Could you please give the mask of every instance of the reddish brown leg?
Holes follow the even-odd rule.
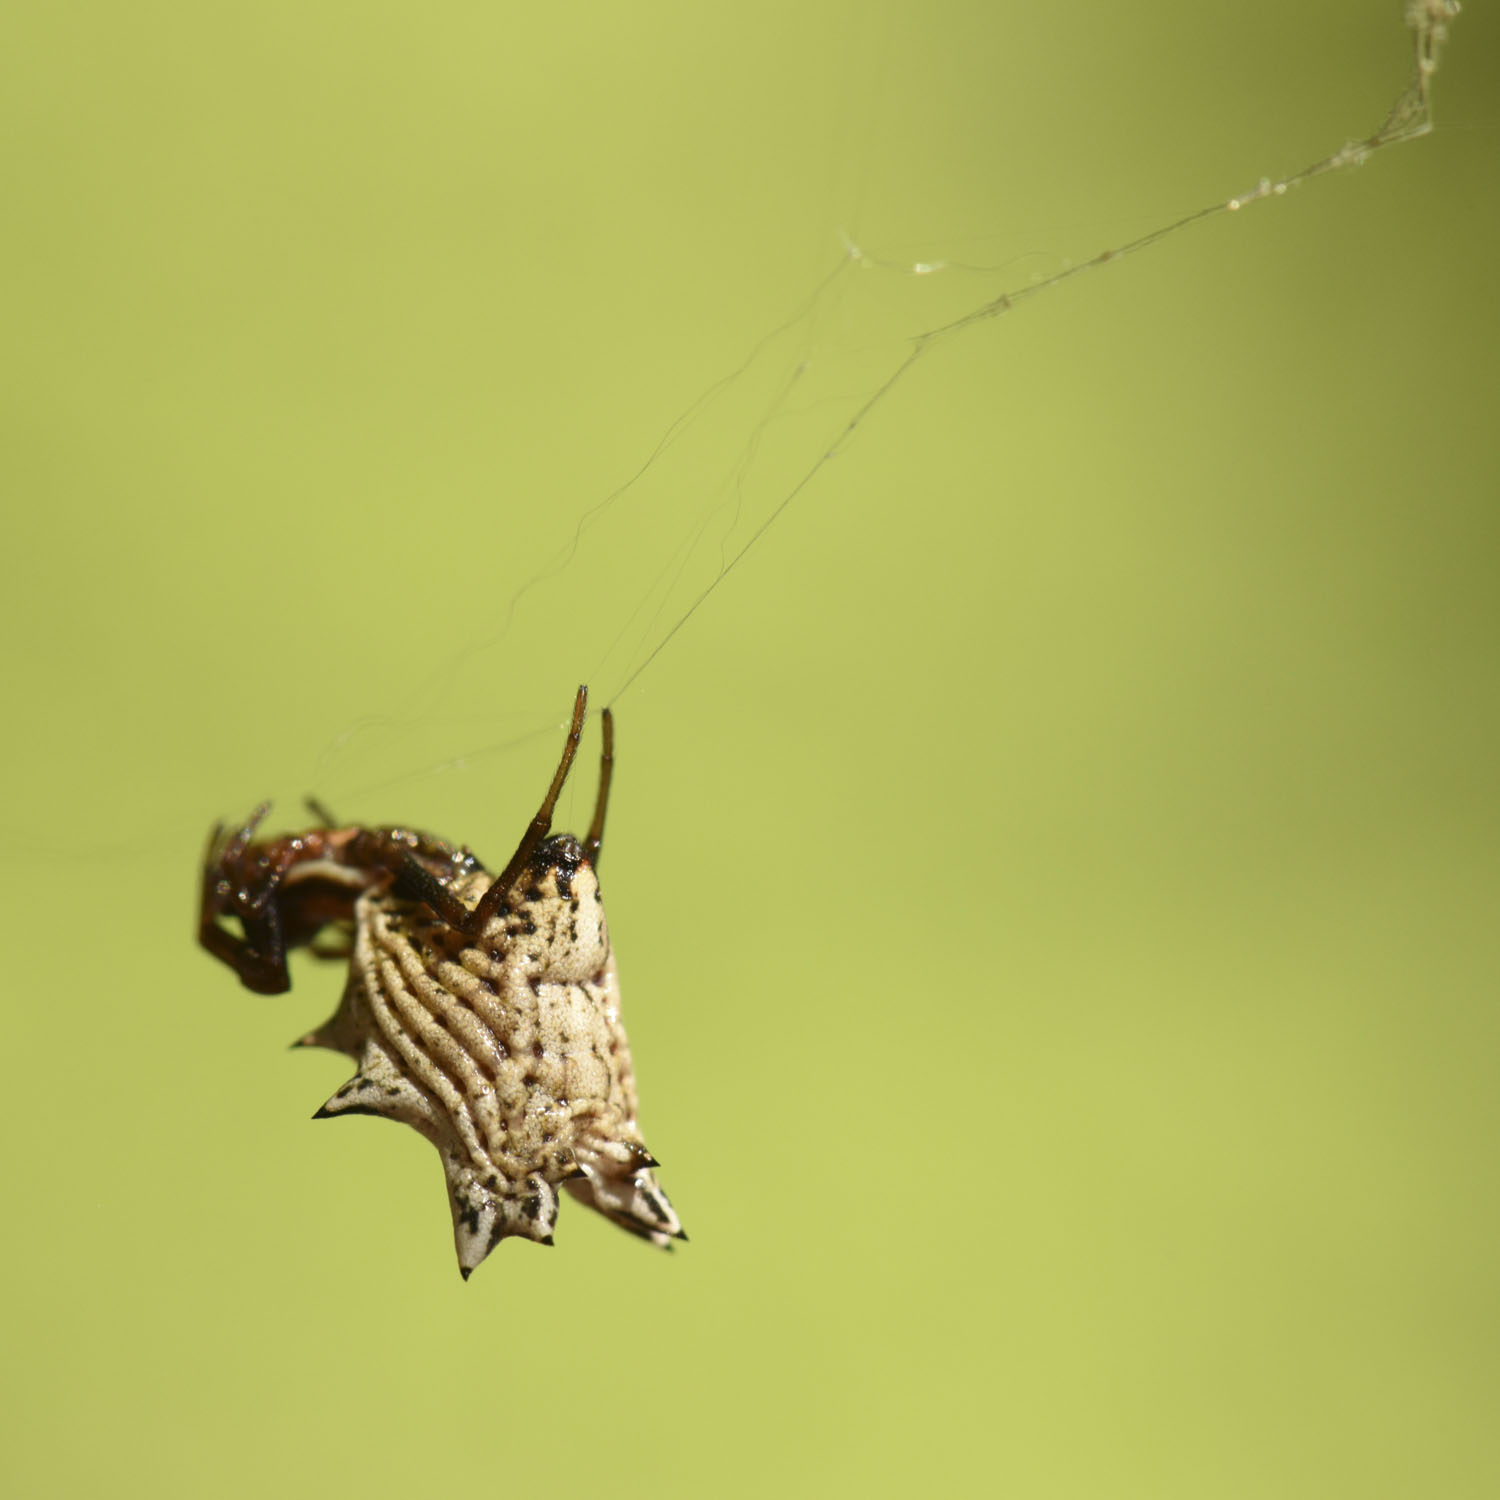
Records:
[[[333,829],[341,826],[337,820],[322,801],[310,794],[304,797],[304,805],[322,828]]]
[[[256,829],[269,809],[269,803],[260,804],[235,834],[224,842],[222,823],[212,829],[205,852],[201,888],[199,937],[202,947],[233,968],[246,986],[258,993],[282,993],[291,987],[277,905],[273,898],[247,912],[239,900],[240,864],[250,846]],[[218,924],[219,915],[229,913],[239,916],[245,935],[238,938]]]
[[[602,747],[599,782],[594,813],[583,847],[585,857],[592,866],[598,867],[613,769],[613,722],[611,709],[605,708],[602,714]]]
[[[465,911],[463,919],[456,921],[445,912],[440,912],[444,919],[470,937],[477,937],[499,910],[550,829],[552,816],[578,748],[586,712],[587,686],[580,686],[576,695],[571,725],[562,756],[546,796],[508,863],[472,911]]]
[[[387,864],[395,876],[390,892],[401,899],[422,902],[450,927],[471,935],[469,925],[472,915],[470,908],[439,879],[419,863],[409,851],[403,851]]]
[[[357,865],[387,870],[392,876],[391,893],[401,899],[422,902],[448,925],[464,931],[470,910],[443,880],[421,861],[428,860],[448,867],[449,879],[479,867],[467,849],[456,849],[443,841],[411,830],[388,828],[360,832],[348,848],[349,859]]]

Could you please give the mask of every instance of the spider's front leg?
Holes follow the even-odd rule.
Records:
[[[200,900],[199,941],[205,949],[235,970],[244,986],[258,993],[276,994],[291,988],[286,956],[291,949],[311,942],[325,926],[351,919],[355,898],[376,878],[384,878],[383,866],[371,869],[349,861],[348,853],[360,830],[321,829],[261,842],[253,838],[270,804],[261,804],[238,831],[226,837],[221,824],[212,831],[205,856]],[[237,935],[221,923],[227,917],[238,921],[243,935]]]
[[[211,830],[203,861],[198,935],[201,946],[234,969],[248,989],[261,993],[280,993],[289,988],[284,943],[271,885],[256,891],[240,882],[248,872],[242,868],[255,831],[270,807],[263,802],[236,833],[227,836],[222,822]],[[238,937],[220,924],[220,916],[237,916],[245,935]]]

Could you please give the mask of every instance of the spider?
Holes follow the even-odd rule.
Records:
[[[308,805],[321,826],[271,839],[254,837],[270,805],[262,803],[236,832],[213,829],[204,862],[198,939],[254,992],[274,995],[291,988],[287,954],[297,947],[350,964],[343,996],[332,1018],[293,1045],[323,1047],[352,1056],[358,1070],[313,1116],[372,1114],[410,1124],[437,1147],[446,1176],[460,1270],[465,1278],[508,1235],[552,1244],[560,1186],[622,1227],[664,1249],[685,1237],[638,1129],[634,1077],[597,877],[613,764],[613,720],[606,708],[598,793],[587,837],[550,833],[552,815],[578,748],[586,715],[587,689],[579,687],[562,755],[542,804],[501,873],[493,877],[468,849],[406,827],[340,827],[316,802]],[[342,942],[320,941],[330,927],[342,931]]]

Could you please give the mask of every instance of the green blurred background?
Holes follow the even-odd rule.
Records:
[[[339,976],[306,960],[288,997],[252,997],[191,943],[197,857],[208,823],[273,795],[287,824],[312,790],[351,820],[419,822],[503,861],[546,782],[575,683],[608,698],[924,328],[1373,130],[1408,75],[1398,4],[818,5],[174,4],[24,6],[8,20],[3,73],[6,579],[5,1358],[3,1488],[13,1496],[510,1492],[625,1495],[1492,1496],[1496,1491],[1497,808],[1497,21],[1479,5],[1456,25],[1432,138],[1086,277],[932,353],[619,700],[620,763],[604,877],[650,1141],[694,1243],[669,1258],[566,1206],[555,1251],[510,1242],[465,1286],[456,1273],[439,1163],[411,1131],[307,1118],[348,1069],[283,1046],[332,1007]],[[792,318],[635,485],[578,530],[690,404]],[[842,232],[876,261],[984,266],[928,276],[840,262]],[[565,819],[586,822],[594,742]]]

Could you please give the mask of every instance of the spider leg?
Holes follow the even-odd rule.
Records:
[[[265,801],[257,805],[241,827],[226,839],[222,822],[216,823],[210,833],[204,857],[205,871],[212,869],[222,873],[238,863],[253,840],[255,832],[270,810],[271,802]]]
[[[308,793],[304,798],[304,805],[321,826],[328,829],[334,829],[341,826],[338,821],[321,800]]]
[[[449,926],[468,933],[472,913],[462,900],[408,851],[402,851],[398,860],[390,865],[395,877],[391,889],[392,894],[401,899],[417,901],[426,905]]]
[[[269,810],[269,803],[261,803],[243,826],[225,841],[222,823],[214,825],[204,854],[198,934],[202,947],[234,969],[244,986],[258,993],[281,993],[291,988],[279,911],[274,901],[266,901],[249,915],[243,910],[236,881],[237,867],[250,845],[257,827]],[[239,916],[245,936],[237,937],[218,924],[218,918],[226,913]]]
[[[607,706],[602,713],[602,747],[599,782],[594,813],[583,847],[585,859],[597,869],[599,861],[613,768],[613,720],[611,711]]]
[[[578,747],[586,714],[587,688],[581,685],[577,691],[570,729],[561,758],[547,793],[510,860],[474,908],[460,922],[444,917],[467,936],[477,936],[500,909],[513,886],[550,830],[552,816]]]
[[[211,919],[199,929],[200,943],[207,951],[234,969],[244,986],[256,993],[269,994],[283,993],[291,988],[284,949],[273,913],[268,921],[257,927],[253,938],[237,938]]]

